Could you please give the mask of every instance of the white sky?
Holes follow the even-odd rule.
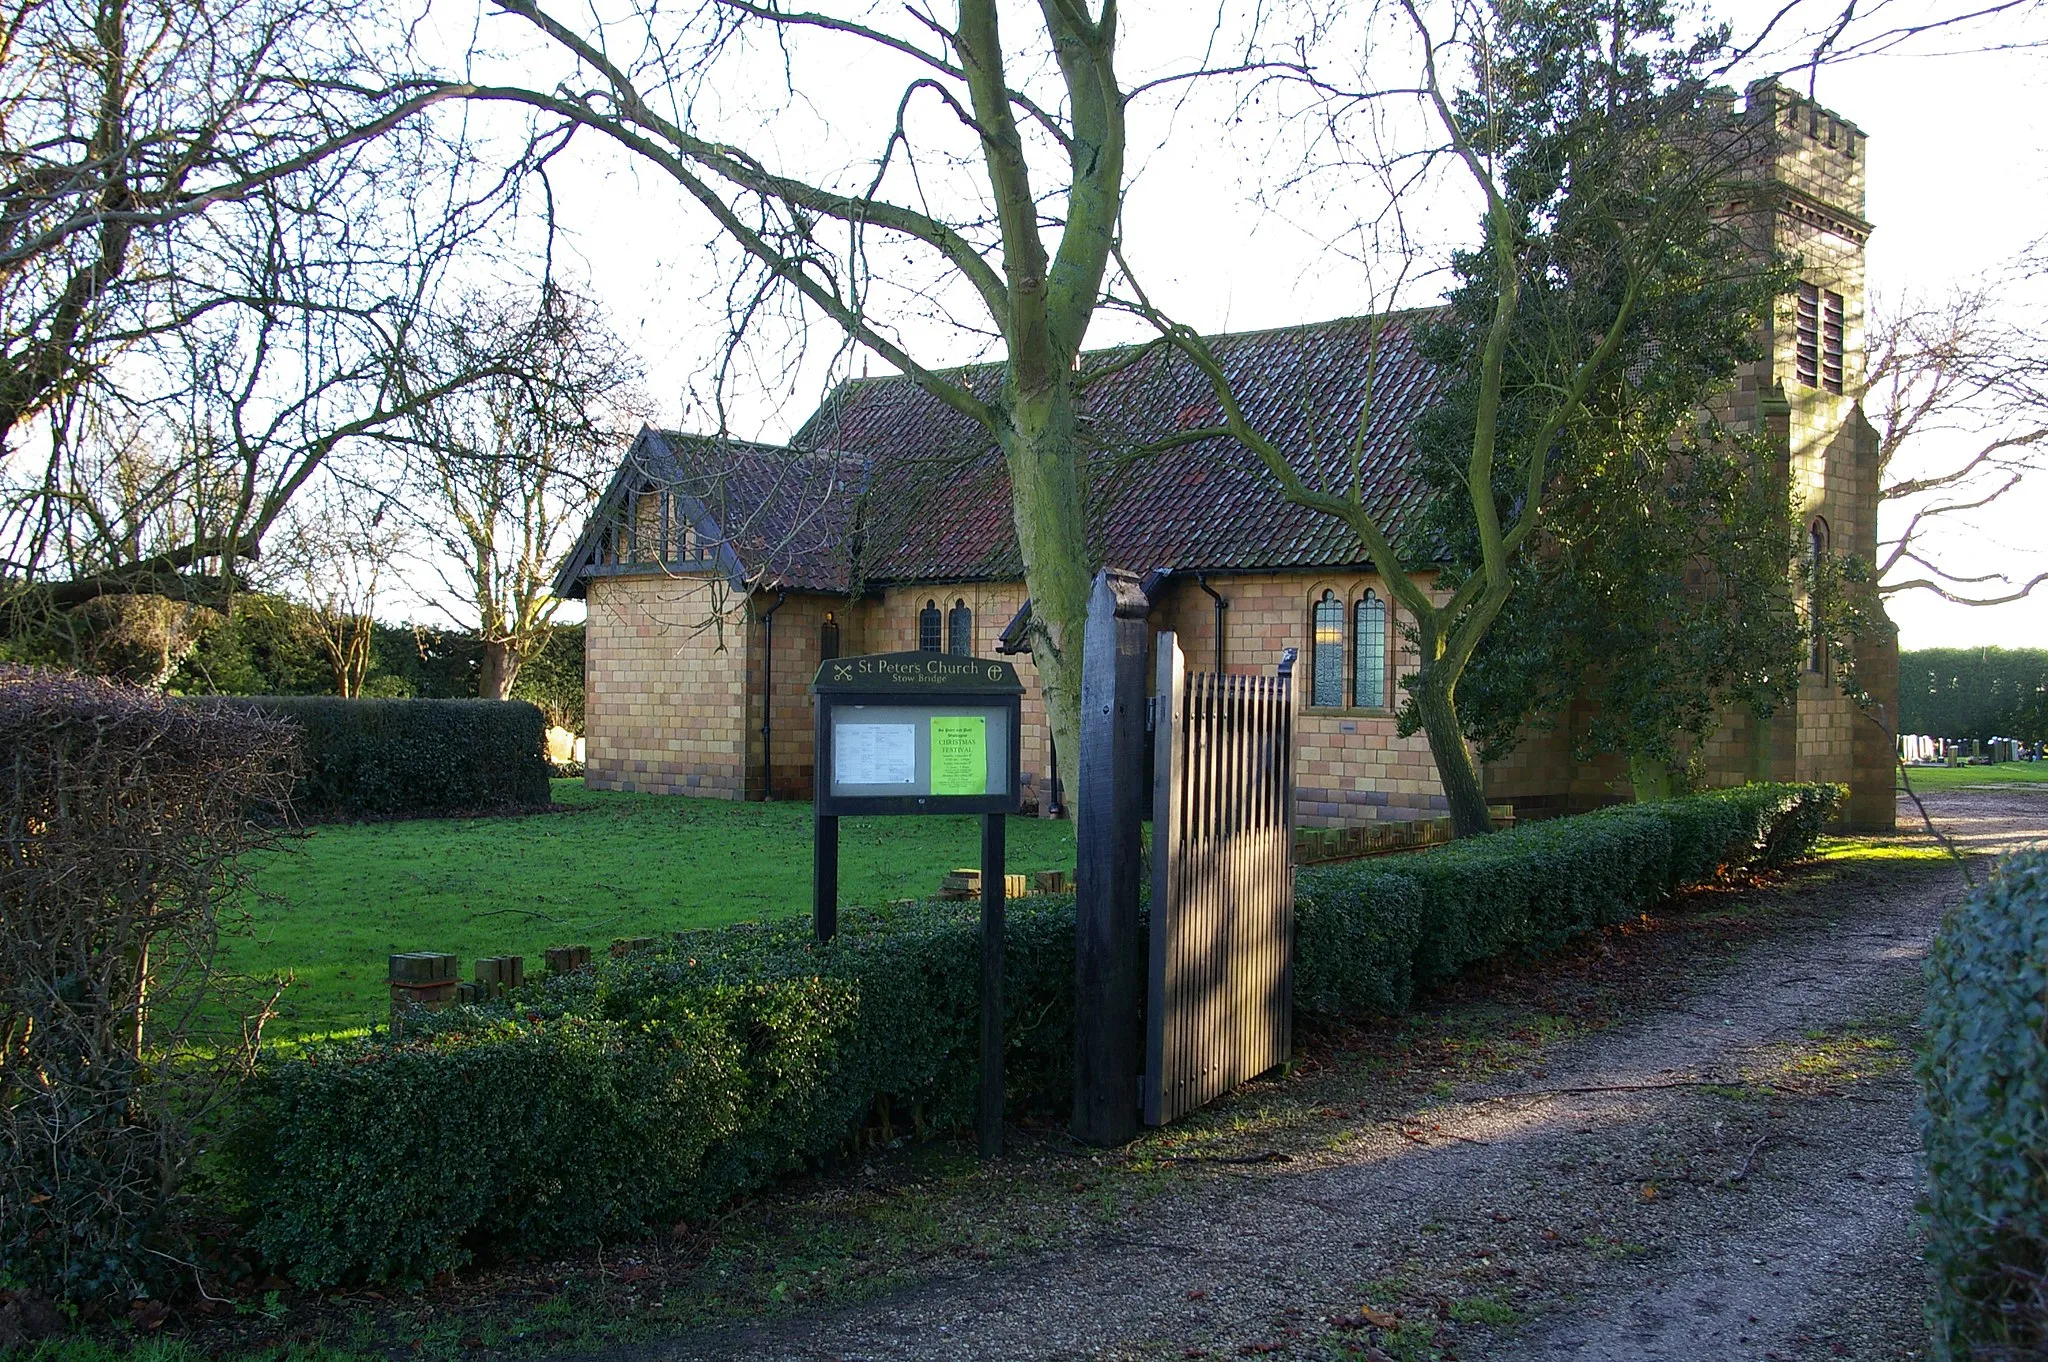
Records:
[[[1870,58],[1820,71],[1818,97],[1869,133],[1869,276],[1873,293],[1937,297],[1952,286],[2001,273],[2048,228],[2048,178],[2042,167],[2048,120],[2036,95],[2048,55],[2020,52]],[[1147,288],[1180,318],[1210,330],[1282,325],[1367,311],[1381,305],[1359,271],[1323,241],[1347,220],[1325,181],[1312,195],[1283,196],[1272,210],[1252,202],[1276,157],[1217,135],[1205,111],[1187,110],[1167,124],[1168,100],[1156,99],[1134,127],[1125,237]],[[568,274],[582,274],[647,360],[663,419],[701,430],[716,423],[704,400],[704,371],[725,331],[723,285],[730,254],[709,251],[710,224],[669,181],[591,143],[557,166],[558,260]],[[904,82],[871,58],[850,69],[838,63],[841,46],[798,68],[810,108],[781,112],[753,144],[802,164],[845,166],[872,156]],[[2048,646],[2048,589],[2029,602],[1991,609],[1958,608],[1926,595],[1894,598],[1889,607],[1905,646]],[[1956,531],[1944,561],[1974,571],[2009,570],[2048,556],[2048,477]],[[833,348],[830,325],[819,323],[804,372],[769,392],[740,393],[728,413],[738,437],[782,438],[813,408],[829,376],[816,356]],[[1180,5],[1127,6],[1121,65],[1128,77],[1186,67],[1208,34]],[[1459,237],[1475,216],[1460,196],[1421,201],[1425,231]],[[923,329],[925,363],[977,359],[970,337]],[[1745,2],[1716,9],[1741,31],[1762,21],[1776,4]],[[1124,318],[1101,318],[1089,338],[1094,345],[1142,334]],[[487,41],[511,41],[506,19],[486,20]],[[2015,288],[2014,307],[2038,301]],[[1429,287],[1402,300],[1429,301]],[[1942,45],[1973,47],[1981,37]]]

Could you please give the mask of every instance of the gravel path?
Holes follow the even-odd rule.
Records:
[[[1922,870],[1811,886],[1780,924],[1657,1005],[1604,1032],[1552,1046],[1542,1068],[1449,1091],[1386,1120],[1364,1120],[1335,1148],[1304,1152],[1282,1165],[1244,1167],[1159,1199],[1120,1224],[1087,1228],[1068,1250],[956,1272],[880,1301],[621,1351],[614,1358],[937,1359],[1173,1358],[1267,1355],[1307,1358],[1721,1359],[1898,1358],[1917,1356],[1922,1282],[1912,1208],[1916,1151],[1907,1049],[1920,1002],[1920,963],[1943,910],[1962,892],[1959,876]],[[1937,820],[1975,856],[2048,837],[2048,792],[1963,792],[1928,799]]]

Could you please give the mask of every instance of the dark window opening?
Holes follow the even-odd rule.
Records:
[[[820,627],[819,635],[820,657],[822,661],[839,658],[841,649],[840,628],[833,612],[828,611]]]
[[[1344,703],[1344,654],[1343,605],[1332,592],[1326,590],[1314,606],[1312,614],[1312,705],[1320,707],[1341,707]]]
[[[918,619],[918,651],[936,653],[941,651],[942,637],[941,633],[942,627],[941,613],[934,600],[928,600],[926,606],[920,611]]]
[[[956,599],[955,605],[948,613],[948,653],[960,656],[971,656],[973,652],[973,613],[963,599]]]
[[[1384,708],[1388,703],[1387,681],[1388,623],[1386,604],[1368,589],[1355,608],[1355,660],[1354,705],[1363,708]]]

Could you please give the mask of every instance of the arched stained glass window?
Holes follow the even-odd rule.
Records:
[[[928,600],[926,606],[920,611],[918,619],[918,651],[937,653],[942,650],[942,616],[935,600]]]
[[[948,627],[947,650],[950,654],[961,656],[971,656],[973,652],[973,613],[963,599],[956,599],[955,605],[948,613]]]
[[[1369,588],[1354,607],[1355,663],[1353,705],[1363,708],[1385,708],[1388,704],[1388,617],[1386,604]]]
[[[841,648],[840,627],[833,612],[828,611],[820,625],[819,638],[821,660],[830,660],[839,657]]]
[[[1344,607],[1333,592],[1326,590],[1312,609],[1312,705],[1320,707],[1341,707],[1344,703]]]

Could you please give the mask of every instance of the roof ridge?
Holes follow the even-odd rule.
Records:
[[[1449,303],[1435,303],[1373,313],[1349,314],[1320,320],[1205,334],[1202,339],[1209,342],[1233,341],[1334,328],[1353,323],[1404,320],[1447,311]],[[911,380],[910,374],[898,372],[841,378],[820,402],[805,425],[816,418],[839,394],[865,385],[900,384]],[[1156,338],[1125,342],[1082,351],[1079,357],[1084,364],[1088,359],[1120,355],[1159,342]],[[940,376],[997,368],[1005,362],[1000,358],[930,368],[929,372]]]
[[[871,457],[857,451],[746,440],[728,436],[700,434],[670,429],[649,427],[663,439],[695,443],[715,442],[767,454],[774,454],[821,461],[832,460],[865,466],[871,462]]]

